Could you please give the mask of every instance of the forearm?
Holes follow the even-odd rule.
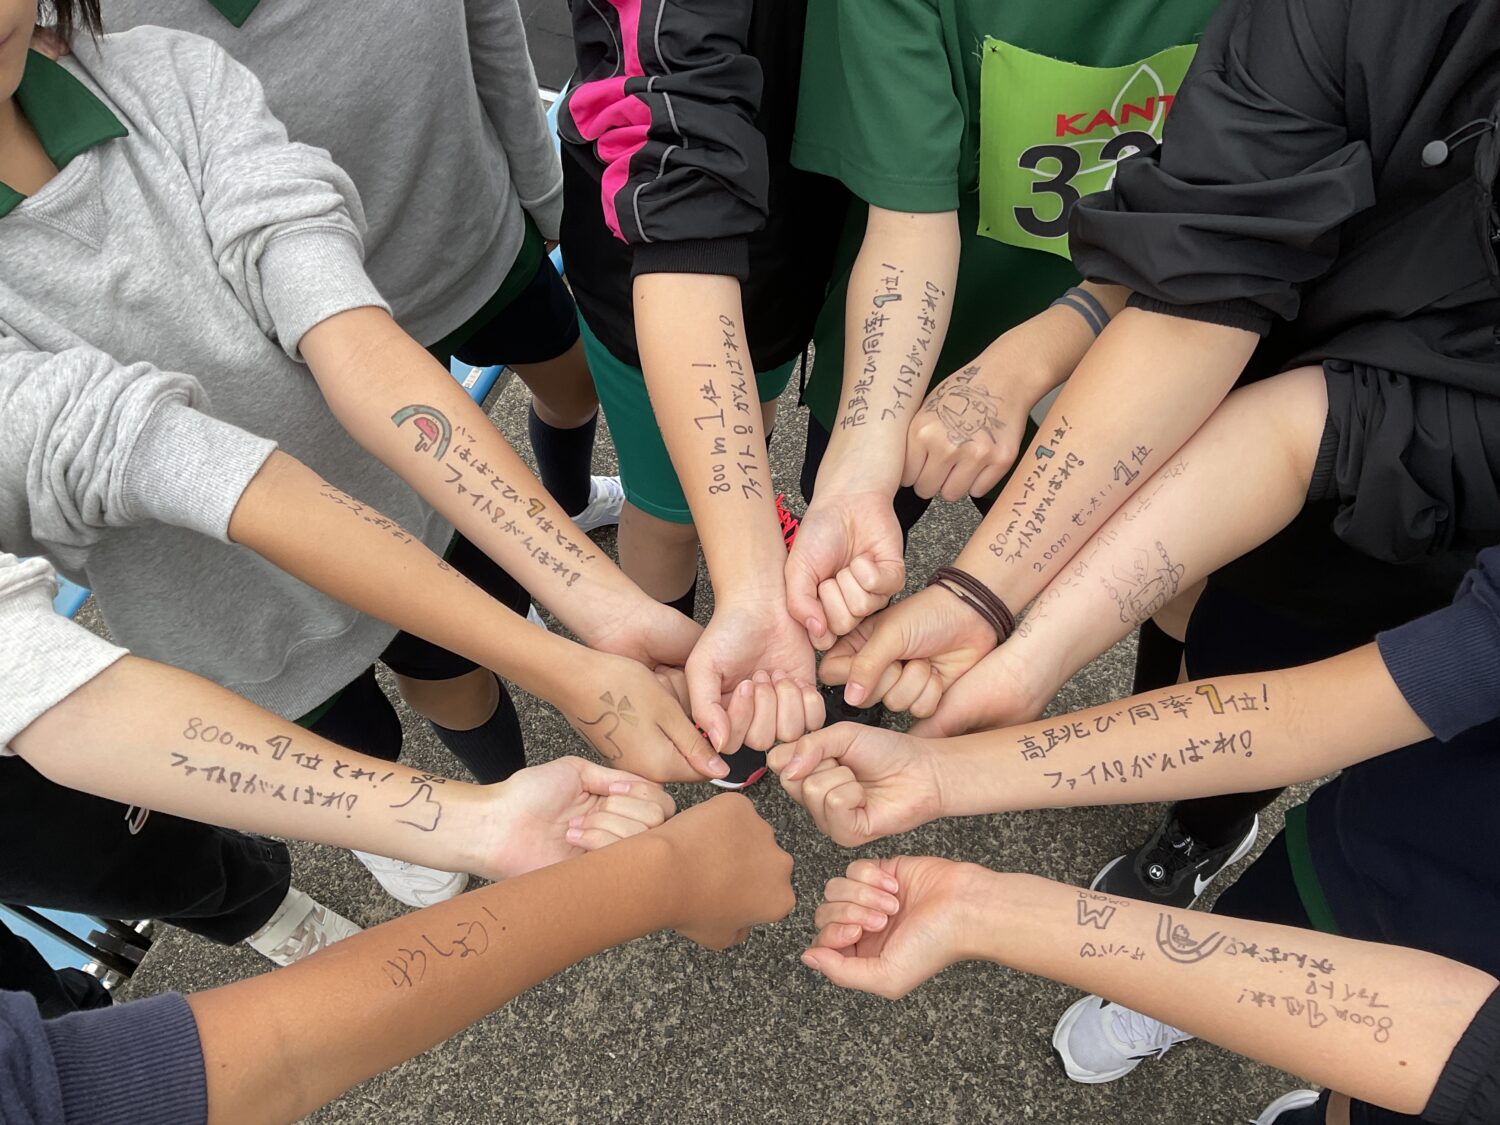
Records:
[[[301,349],[336,417],[361,445],[395,471],[469,539],[502,565],[576,634],[591,640],[592,606],[608,604],[610,599],[643,596],[572,522],[532,474],[484,414],[441,366],[381,311],[365,308],[339,314],[317,325],[302,338]]]
[[[1248,332],[1127,309],[1107,328],[1071,377],[1043,424],[1031,450],[956,563],[984,581],[1014,608],[1029,602],[1134,491],[1136,486],[1170,459],[1221,402],[1253,350],[1257,338]]]
[[[648,833],[595,853],[487,887],[368,930],[290,968],[190,997],[204,1050],[211,1121],[296,1121],[357,1083],[437,1044],[556,972],[596,952],[670,925],[672,882],[665,866],[666,846]]]
[[[60,785],[137,806],[229,828],[365,850],[447,870],[485,871],[484,844],[489,832],[481,787],[424,774],[338,747],[198,676],[149,661],[127,656],[37,719],[12,744],[17,753],[46,777]]]
[[[650,273],[635,279],[633,297],[638,347],[653,410],[693,517],[717,594],[730,597],[781,600],[785,550],[776,513],[756,379],[744,331],[739,282],[728,276]]]
[[[819,475],[818,487],[861,491],[877,488],[893,496],[900,482],[908,428],[934,376],[949,324],[958,269],[960,237],[956,212],[916,214],[897,213],[871,206],[864,239],[850,275],[845,310],[845,357],[840,410]]]
[[[971,815],[1034,808],[1151,802],[1271,788],[1322,777],[1333,771],[1431,737],[1399,691],[1373,643],[1345,654],[1300,668],[1192,682],[1042,721],[933,743],[931,753],[939,773],[943,815]]]
[[[992,370],[998,373],[994,381],[1003,393],[1025,403],[1028,410],[1072,375],[1098,337],[1090,323],[1075,308],[1053,305],[998,337],[971,365],[981,370],[977,378],[990,380]],[[1124,309],[1130,290],[1120,286],[1084,280],[1078,287],[1093,296],[1111,320]]]
[[[1488,974],[1434,955],[1303,930],[1118,899],[1029,876],[977,872],[968,954],[1084,989],[1240,1053],[1353,1096],[1407,1114],[1421,1112],[1453,1048],[1497,982]]]
[[[1326,417],[1326,392],[1321,372],[1312,369],[1279,376],[1233,393],[1160,471],[1141,479],[1134,495],[1079,548],[1068,566],[1053,577],[1006,648],[1017,663],[1038,673],[1044,696],[1033,701],[1039,709],[1072,674],[1223,565],[1272,537],[1300,511],[1305,501]]]
[[[541,698],[556,700],[562,687],[560,678],[579,649],[563,637],[540,631],[490,597],[397,524],[328,483],[295,459],[275,453],[242,496],[229,525],[230,538],[254,551],[301,581],[352,607],[492,669]]]

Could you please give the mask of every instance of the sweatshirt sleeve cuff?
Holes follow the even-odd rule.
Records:
[[[198,1028],[186,1000],[178,994],[167,994],[103,1010],[71,1014],[45,1024],[55,1062],[63,1099],[65,1121],[107,1121],[121,1125],[152,1125],[162,1121],[192,1125],[207,1121],[206,1075]]]
[[[1136,293],[1126,301],[1129,307],[1190,320],[1246,330],[1263,337],[1269,333],[1274,320],[1273,315],[1262,306],[1252,301],[1240,299],[1198,304],[1176,304]]]
[[[560,237],[560,228],[563,209],[563,187],[560,177],[552,190],[535,200],[522,200],[522,207],[531,217],[543,239],[547,241],[557,241]]]
[[[273,239],[262,252],[259,263],[264,300],[282,346],[293,360],[300,360],[300,341],[308,330],[336,314],[360,307],[377,307],[389,312],[389,308],[365,272],[360,239],[352,232],[321,226],[290,231]]]
[[[749,278],[749,243],[746,237],[717,238],[640,244],[633,247],[633,276],[652,273],[676,273],[733,276],[743,283]]]
[[[1377,636],[1377,644],[1388,669],[1407,702],[1438,739],[1445,741],[1500,716],[1500,629],[1478,598],[1460,598],[1457,603]]]
[[[50,569],[39,560],[25,560],[19,567],[36,567],[36,572],[0,601],[0,634],[7,642],[0,646],[0,681],[6,688],[0,695],[0,750],[8,751],[12,740],[41,716],[128,653],[54,612],[51,604],[55,589]]]
[[[130,515],[192,530],[227,543],[229,521],[248,484],[276,447],[276,443],[211,417],[177,401],[164,401],[157,406],[136,439],[124,474],[123,501]]]

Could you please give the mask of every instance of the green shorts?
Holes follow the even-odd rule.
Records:
[[[642,371],[618,359],[601,343],[580,315],[579,320],[584,350],[617,453],[621,478],[626,497],[633,506],[664,521],[681,524],[693,523],[692,516],[654,415]],[[771,370],[757,373],[758,392],[761,403],[777,400],[789,382],[796,365],[796,358]]]

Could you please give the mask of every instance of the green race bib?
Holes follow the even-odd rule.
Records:
[[[980,234],[1017,247],[1042,250],[1068,258],[1067,229],[1069,213],[1079,197],[1109,188],[1119,161],[1136,152],[1152,150],[1160,141],[1167,114],[1195,53],[1196,45],[1170,47],[1140,62],[1121,67],[1096,68],[1055,60],[989,37],[982,50],[980,124]]]

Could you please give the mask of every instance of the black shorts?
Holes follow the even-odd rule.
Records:
[[[522,291],[453,353],[462,362],[472,367],[528,365],[556,359],[569,350],[580,338],[577,311],[571,294],[549,258],[544,255],[532,280]]]
[[[403,630],[395,636],[380,656],[380,661],[397,674],[416,680],[448,680],[467,674],[479,667],[475,662]],[[456,534],[445,557],[447,562],[487,594],[522,616],[528,612],[531,597],[520,584],[482,551],[460,534]]]

